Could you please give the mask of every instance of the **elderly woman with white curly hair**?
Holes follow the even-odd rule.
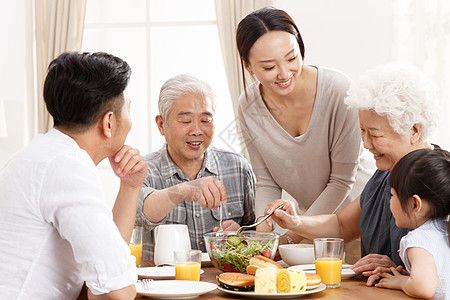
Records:
[[[389,174],[396,163],[406,154],[417,149],[438,147],[426,142],[437,124],[438,106],[434,85],[425,76],[412,66],[397,63],[381,66],[369,71],[356,83],[351,86],[345,101],[349,107],[358,108],[363,145],[373,154],[378,169],[367,183],[360,196],[343,210],[335,214],[312,216],[298,216],[289,200],[277,200],[268,205],[266,213],[270,213],[281,204],[285,204],[282,210],[277,210],[271,218],[282,227],[294,231],[303,237],[311,239],[319,237],[339,237],[348,242],[361,236],[361,250],[362,258],[352,266],[353,271],[369,277],[376,268],[403,265],[398,253],[400,239],[407,234],[408,229],[396,227],[394,218],[390,210],[390,197]],[[368,285],[374,284],[368,281]]]

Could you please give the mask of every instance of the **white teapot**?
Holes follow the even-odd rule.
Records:
[[[186,251],[191,250],[190,238],[187,225],[183,224],[164,224],[156,227],[154,231],[155,235],[154,262],[156,266],[163,265],[174,265],[174,250],[180,251],[184,250]]]

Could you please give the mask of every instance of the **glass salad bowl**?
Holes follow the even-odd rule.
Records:
[[[246,268],[249,264],[250,257],[261,255],[273,259],[277,249],[279,237],[277,233],[269,232],[243,231],[238,237],[234,231],[224,231],[222,236],[216,236],[216,232],[207,233],[204,235],[207,251],[213,265],[220,270],[226,272],[246,272]]]

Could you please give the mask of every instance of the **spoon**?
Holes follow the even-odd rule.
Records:
[[[271,213],[267,215],[259,221],[255,223],[250,225],[242,226],[237,230],[236,235],[238,235],[243,231],[253,227],[255,227],[259,225],[272,215],[276,209],[280,209],[284,207],[284,204],[283,204],[278,207]]]
[[[219,221],[219,227],[216,233],[216,237],[224,236],[223,235],[223,233],[224,229],[223,231],[222,220],[223,220],[222,215],[222,201],[220,201],[219,208],[219,216],[220,214]]]

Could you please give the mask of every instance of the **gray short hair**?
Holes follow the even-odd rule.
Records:
[[[413,66],[405,63],[391,63],[385,65],[379,66],[366,72],[359,81],[351,85],[347,93],[345,103],[352,108],[375,111],[378,115],[386,117],[393,130],[399,134],[404,135],[412,128],[414,124],[422,124],[421,140],[426,141],[432,134],[437,125],[439,113],[439,106],[436,94],[436,87],[428,77]]]
[[[211,86],[207,83],[190,74],[181,74],[173,77],[166,81],[161,88],[160,92],[159,97],[158,105],[159,113],[164,121],[166,121],[169,114],[173,107],[173,102],[177,99],[184,95],[189,94],[197,94],[202,96],[206,98],[210,98],[213,109],[213,112],[215,112],[216,104],[216,95]]]

